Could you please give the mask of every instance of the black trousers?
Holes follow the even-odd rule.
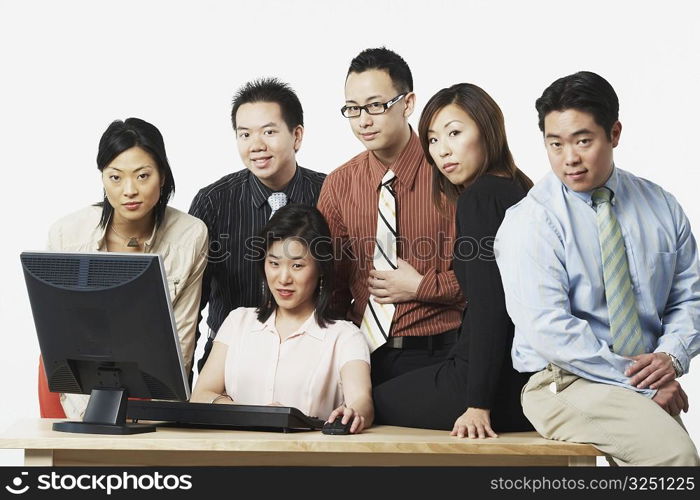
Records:
[[[453,357],[439,363],[413,370],[374,386],[373,395],[375,410],[375,423],[380,424],[443,430],[451,430],[457,418],[466,411],[466,378],[467,368],[466,361]],[[495,405],[491,410],[491,427],[497,432],[531,431],[535,430],[523,414],[520,399],[520,393],[528,378],[527,374],[518,374],[507,378],[499,387]]]
[[[391,348],[386,344],[380,347],[371,354],[371,377],[373,386],[377,386],[386,381],[417,369],[422,368],[440,363],[446,360],[454,344],[441,345],[437,348],[413,349],[399,349]]]

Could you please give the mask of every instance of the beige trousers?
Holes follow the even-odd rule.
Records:
[[[591,444],[608,455],[619,465],[666,465],[699,466],[700,462],[697,451],[679,417],[672,417],[651,399],[631,390],[612,385],[593,382],[570,373],[550,363],[547,368],[534,374],[523,389],[521,399],[524,413],[539,433],[545,438],[557,440]]]

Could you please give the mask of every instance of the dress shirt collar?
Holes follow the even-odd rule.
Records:
[[[111,217],[110,220],[106,226],[102,228],[98,225],[95,234],[95,238],[93,245],[93,249],[96,251],[107,251],[107,246],[106,233],[110,226],[111,222]],[[157,228],[155,224],[152,232],[148,239],[144,243],[144,253],[149,253],[155,244]],[[161,225],[166,222],[162,219]]]
[[[264,206],[270,196],[274,191],[262,183],[255,175],[248,171],[248,181],[254,206],[260,208]],[[287,196],[287,203],[290,204],[295,202],[296,196],[298,190],[297,186],[301,185],[302,177],[301,168],[297,164],[295,168],[295,174],[285,188],[280,192],[284,192]]]
[[[157,228],[155,224],[154,227],[150,236],[144,243],[144,253],[148,253],[153,247],[155,244],[156,239],[157,235]],[[165,220],[161,220],[161,225],[165,223]],[[166,215],[165,213],[164,216]]]
[[[611,202],[612,205],[615,205],[617,190],[619,182],[618,178],[619,178],[618,172],[614,165],[610,176],[603,186],[608,188],[612,191],[613,195]],[[593,208],[592,194],[593,190],[589,191],[577,192],[570,189],[562,182],[566,193],[572,194]]]
[[[106,234],[107,228],[109,227],[109,223],[103,228],[98,225],[94,234],[96,238],[93,242],[93,250],[98,251],[102,251],[100,250],[106,251],[107,247]]]
[[[291,338],[298,335],[307,334],[319,340],[323,340],[325,333],[324,329],[321,328],[316,321],[315,316],[315,310],[300,327],[287,338]],[[276,317],[276,311],[274,311],[264,323],[260,323],[252,330],[255,332],[261,332],[265,331],[277,335],[278,333],[275,325]]]
[[[417,173],[424,160],[423,152],[420,143],[419,139],[411,127],[409,141],[396,160],[389,166],[384,165],[370,150],[369,154],[370,178],[372,185],[379,186],[383,177],[389,168],[395,173],[398,182],[407,189],[412,191]]]

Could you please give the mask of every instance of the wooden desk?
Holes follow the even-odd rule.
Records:
[[[160,428],[157,432],[127,436],[114,436],[60,433],[51,430],[52,419],[28,419],[11,426],[0,438],[0,448],[25,449],[25,464],[29,466],[130,466],[134,465],[157,466],[214,465],[249,466],[347,466],[352,465],[375,466],[456,466],[485,465],[490,466],[595,465],[595,457],[604,455],[592,446],[545,440],[535,433],[509,433],[495,439],[472,440],[450,437],[449,432],[385,426],[374,427],[358,435],[332,436],[318,432],[279,433],[193,429]]]

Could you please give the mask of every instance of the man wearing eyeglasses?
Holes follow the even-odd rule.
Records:
[[[452,267],[452,249],[455,236],[454,209],[449,203],[446,215],[439,214],[432,202],[432,170],[424,156],[417,136],[407,121],[416,106],[411,72],[405,61],[397,54],[385,48],[366,49],[352,60],[345,82],[345,104],[340,111],[366,149],[330,174],[324,182],[317,206],[327,219],[336,247],[336,284],[333,298],[341,314],[359,325],[372,350],[372,384],[376,385],[409,371],[443,361],[456,340],[464,303]]]

